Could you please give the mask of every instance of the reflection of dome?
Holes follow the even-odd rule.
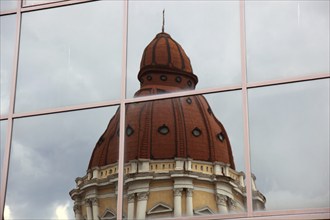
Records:
[[[157,85],[164,85],[162,86],[172,87],[172,90],[176,88],[187,89],[194,89],[198,82],[198,78],[194,74],[188,57],[185,52],[179,44],[175,40],[174,41],[168,33],[161,32],[153,39],[145,49],[142,56],[138,77],[142,85],[142,89],[144,86]],[[168,81],[164,80],[157,80],[149,81],[150,77],[156,76],[160,79],[160,74],[164,73],[168,76]],[[181,82],[173,83],[174,79]],[[179,78],[175,78],[179,75]],[[149,75],[152,74],[153,76]]]
[[[123,216],[128,219],[153,219],[161,217],[204,215],[219,213],[240,212],[246,210],[246,200],[245,173],[236,171],[230,144],[228,136],[223,126],[216,118],[203,95],[190,96],[136,103],[126,105],[125,132],[125,161],[123,169]],[[107,128],[96,144],[89,163],[87,174],[83,177],[76,178],[77,187],[70,192],[70,196],[75,202],[74,208],[76,219],[115,219],[117,215],[116,210],[118,187],[119,120],[119,109],[109,123]],[[141,61],[141,67],[138,77],[141,86],[134,96],[143,96],[160,94],[176,91],[193,90],[199,80],[193,73],[189,59],[179,44],[167,34],[163,32],[158,34],[145,49]],[[265,197],[256,189],[253,177],[252,181],[253,199],[253,208],[258,209],[264,209]]]
[[[224,127],[216,118],[206,100],[202,95],[197,96],[176,98],[164,100],[132,104],[128,105],[126,110],[127,118],[126,116],[125,162],[137,159],[152,159],[157,160],[179,158],[189,158],[195,160],[214,162],[222,162],[226,164],[230,164],[231,169],[235,169],[230,143]],[[189,88],[193,89],[197,81],[197,77],[193,74],[189,59],[179,44],[172,39],[167,33],[159,33],[144,50],[139,77],[141,84],[141,88],[136,94],[136,96],[156,94]],[[118,134],[119,124],[119,113],[118,111],[96,145],[89,164],[89,169],[97,166],[103,166],[117,162],[118,158],[118,148],[119,138]]]

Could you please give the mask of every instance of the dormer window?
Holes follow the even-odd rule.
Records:
[[[175,80],[177,83],[181,83],[182,79],[180,76],[177,76]]]
[[[193,129],[192,134],[196,137],[200,136],[201,134],[201,130],[200,129],[196,127],[196,128]]]
[[[167,80],[167,76],[165,75],[161,75],[160,78],[162,81],[166,81]]]
[[[169,128],[164,124],[158,128],[158,132],[164,135],[167,135],[165,134],[169,133]]]
[[[126,129],[126,134],[128,137],[132,135],[134,132],[133,128],[129,125],[128,125]]]
[[[152,76],[150,75],[148,75],[147,78],[148,81],[151,81],[152,80]]]
[[[221,132],[217,134],[217,138],[222,142],[224,141],[225,137],[223,133]]]
[[[192,102],[191,98],[187,98],[186,101],[188,104],[191,104]]]

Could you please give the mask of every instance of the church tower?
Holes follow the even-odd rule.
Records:
[[[190,96],[130,104],[126,106],[125,136],[124,187],[123,216],[128,219],[141,219],[163,217],[172,217],[200,215],[220,213],[241,212],[245,210],[246,199],[245,174],[236,170],[230,141],[223,125],[216,117],[204,96],[200,95]],[[90,159],[86,176],[76,178],[76,188],[70,191],[70,195],[74,202],[74,208],[76,219],[115,219],[117,215],[116,211],[119,143],[119,110],[110,121],[108,126],[96,144]],[[188,90],[193,90],[198,82],[198,78],[194,73],[189,59],[182,47],[168,34],[162,30],[149,44],[145,49],[142,56],[138,77],[141,87],[135,94],[136,97]],[[253,176],[252,181],[254,209],[264,209],[266,200],[264,196],[256,189]]]

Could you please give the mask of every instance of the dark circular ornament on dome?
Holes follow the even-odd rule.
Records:
[[[160,78],[162,81],[166,81],[167,80],[167,76],[163,75],[161,75]]]
[[[193,129],[192,134],[196,137],[200,136],[201,134],[201,130],[200,129],[196,127],[196,128]]]
[[[132,135],[134,132],[134,130],[129,124],[126,129],[126,134],[128,137]]]
[[[188,104],[191,104],[192,102],[191,98],[187,98],[186,101]]]
[[[142,85],[144,82],[143,78],[142,77],[140,81]]]
[[[169,128],[164,124],[158,128],[158,132],[164,135],[168,134],[169,132]]]
[[[181,83],[182,79],[180,76],[177,76],[175,80],[176,80],[177,83]]]
[[[212,111],[210,107],[209,106],[207,110],[209,114],[212,114]]]
[[[217,134],[217,138],[222,142],[223,142],[225,138],[223,133],[221,132]]]
[[[190,88],[192,86],[192,82],[189,80],[187,83],[187,84]]]
[[[150,75],[148,75],[147,78],[148,81],[151,81],[152,80],[152,76]]]

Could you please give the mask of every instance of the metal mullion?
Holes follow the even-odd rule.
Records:
[[[122,48],[122,65],[121,84],[121,88],[120,111],[120,122],[119,135],[118,170],[117,194],[117,219],[121,220],[123,217],[123,196],[124,180],[123,182],[124,176],[124,163],[125,141],[125,125],[126,111],[125,100],[126,96],[127,64],[127,42],[128,36],[127,38],[128,32],[128,0],[124,0],[123,11],[124,11],[123,16],[123,21],[122,25],[123,29],[123,34],[122,39],[123,37]]]
[[[10,10],[2,11],[0,12],[0,16],[12,15],[17,13],[17,10],[13,9],[15,10]]]
[[[13,123],[13,118],[15,101],[16,89],[16,84],[18,65],[19,48],[20,40],[21,18],[21,1],[17,1],[17,5],[16,28],[16,36],[14,56],[12,76],[12,81],[10,97],[10,101],[8,115],[8,119],[6,141],[4,152],[4,158],[1,176],[1,182],[0,205],[0,217],[4,216],[4,212],[5,202],[7,187],[8,179],[9,167],[11,148],[12,137]]]
[[[227,86],[219,88],[209,88],[211,89],[205,88],[207,89],[192,90],[180,92],[171,93],[163,94],[158,95],[144,96],[133,98],[126,99],[125,102],[127,104],[141,102],[151,101],[163,99],[176,98],[187,96],[190,96],[207,94],[234,91],[241,90],[241,85],[234,85],[232,86]]]
[[[247,86],[248,89],[255,88],[270,86],[286,84],[302,82],[330,78],[330,73],[318,73],[320,74],[316,74],[304,76],[291,77],[289,78],[270,80],[268,81],[256,82],[248,83]]]
[[[52,114],[69,112],[74,111],[82,110],[86,110],[96,108],[108,107],[117,105],[121,104],[119,100],[114,100],[112,101],[108,101],[93,103],[85,104],[70,106],[53,108],[41,110],[40,110],[29,112],[15,113],[14,112],[12,117],[16,119],[16,118],[20,118],[38,116]]]
[[[294,219],[297,219],[297,216],[306,217],[304,218],[309,219],[309,216],[312,216],[317,215],[319,219],[324,218],[329,218],[330,216],[330,208],[309,208],[305,209],[301,209],[283,210],[263,211],[253,213],[253,217],[257,217],[274,218],[275,216],[280,218],[282,217],[288,219],[290,219],[290,217]]]
[[[57,2],[45,3],[41,4],[33,5],[22,6],[22,7],[21,11],[24,12],[36,11],[37,10],[47,9],[59,7],[65,6],[69,6],[78,4],[92,2],[97,0],[76,0],[62,1],[64,0]]]
[[[251,180],[251,173],[250,154],[249,131],[249,116],[248,105],[247,82],[247,72],[246,49],[246,32],[245,27],[246,29],[245,20],[245,0],[240,0],[240,38],[241,58],[241,62],[242,84],[242,104],[243,118],[244,140],[244,156],[245,162],[246,184],[246,206],[248,218],[253,215],[252,193]]]

